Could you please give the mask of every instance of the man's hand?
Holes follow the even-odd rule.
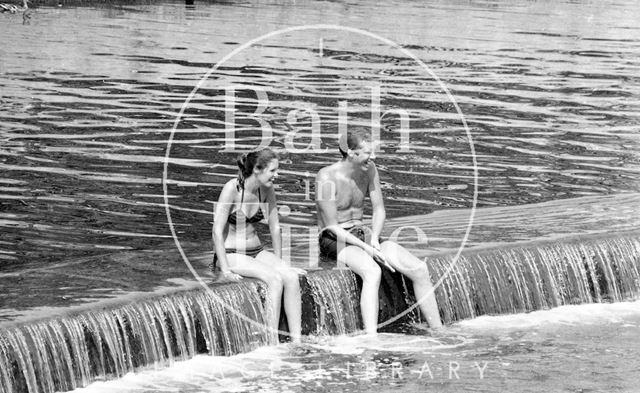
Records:
[[[299,268],[292,268],[294,267],[290,268],[296,273],[299,275],[306,275],[307,273],[307,271],[303,269]]]
[[[372,250],[371,255],[374,260],[375,261],[380,264],[383,265],[392,272],[396,271],[388,262],[386,258],[379,249],[373,248],[372,246]]]
[[[381,248],[379,241],[379,238],[376,236],[372,236],[371,239],[370,243],[373,248],[377,250],[380,250]]]
[[[372,258],[378,263],[383,265],[387,268],[393,272],[395,272],[395,270],[388,262],[385,256],[382,254],[378,236],[371,236],[370,244],[373,249]]]

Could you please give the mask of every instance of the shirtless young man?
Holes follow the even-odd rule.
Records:
[[[381,264],[393,271],[397,270],[411,279],[421,312],[425,316],[430,327],[438,328],[442,326],[436,301],[432,291],[432,285],[427,267],[423,262],[397,243],[390,241],[379,242],[379,236],[382,230],[386,216],[377,168],[372,161],[374,153],[369,133],[359,131],[354,131],[342,136],[340,142],[340,150],[343,156],[342,160],[319,170],[316,179],[316,202],[318,214],[318,225],[321,230],[319,239],[321,253],[346,265],[362,278],[363,283],[360,302],[365,330],[367,334],[374,334],[377,330],[379,303],[378,291],[381,279]],[[373,211],[371,228],[365,228],[362,221],[366,194],[371,200]],[[366,242],[364,233],[371,233],[370,243]]]

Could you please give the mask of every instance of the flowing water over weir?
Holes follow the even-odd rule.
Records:
[[[485,314],[517,313],[550,308],[568,304],[576,304],[609,301],[620,301],[638,296],[640,292],[640,237],[635,233],[576,237],[560,241],[537,242],[532,244],[504,246],[464,253],[456,263],[452,263],[452,256],[439,257],[431,260],[436,278],[441,276],[450,268],[450,273],[436,292],[442,318],[447,322],[474,317]]]
[[[213,291],[195,290],[129,304],[119,307],[12,327],[0,331],[0,392],[48,392],[72,390],[97,379],[113,379],[146,366],[164,367],[175,361],[189,359],[197,354],[228,355],[276,343],[276,337],[263,329],[265,310],[262,284],[250,283],[216,286]],[[640,236],[636,231],[603,235],[592,235],[467,251],[454,265],[450,254],[431,258],[432,276],[436,278],[452,268],[436,291],[443,319],[447,322],[488,314],[523,312],[571,304],[624,300],[637,297],[640,292]],[[344,270],[312,272],[303,285],[303,322],[305,334],[344,334],[360,328],[357,281],[351,272]],[[398,312],[394,305],[382,300],[382,307]],[[396,285],[395,292],[402,293],[402,285]],[[243,318],[231,310],[242,310]]]
[[[345,334],[357,330],[361,324],[360,317],[360,309],[358,303],[358,286],[354,274],[347,270],[339,270],[334,272],[324,272],[307,276],[306,280],[310,288],[311,303],[313,306],[313,321],[315,328],[308,329],[309,333],[316,334],[330,333],[337,334]]]
[[[189,359],[200,353],[215,355],[229,355],[248,351],[264,345],[274,345],[277,341],[276,334],[264,328],[266,309],[264,302],[264,286],[257,282],[218,286],[211,291],[199,289],[142,301],[110,309],[89,311],[73,316],[31,323],[0,330],[0,393],[66,391],[85,386],[93,380],[117,378],[146,366],[157,368],[165,367],[176,361]],[[306,280],[310,288],[306,295],[313,299],[307,303],[314,306],[307,315],[307,330],[327,334],[343,334],[357,330],[359,323],[359,309],[357,305],[357,285],[352,273],[344,271],[314,274]]]
[[[199,353],[208,353],[212,355],[227,355],[248,351],[260,346],[275,343],[275,335],[263,329],[264,306],[261,299],[262,285],[255,283],[218,286],[214,292],[197,290],[139,302],[112,309],[91,311],[78,315],[14,327],[0,332],[0,393],[18,391],[41,392],[67,391],[85,385],[92,380],[116,378],[143,366],[164,367],[175,361],[188,359]],[[241,309],[242,315],[232,311]]]

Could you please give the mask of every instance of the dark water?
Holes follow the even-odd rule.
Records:
[[[389,217],[423,214],[445,208],[467,208],[473,205],[474,175],[471,142],[475,150],[478,173],[477,206],[509,206],[594,195],[611,195],[640,190],[638,120],[640,105],[640,45],[639,6],[631,0],[595,2],[520,1],[501,3],[487,1],[421,2],[199,2],[192,8],[178,2],[66,5],[37,7],[28,25],[17,15],[1,15],[0,35],[0,266],[7,270],[44,265],[73,257],[99,255],[116,251],[172,247],[164,206],[162,179],[168,139],[173,135],[167,170],[167,187],[175,229],[192,253],[210,250],[211,209],[222,184],[235,175],[235,152],[224,152],[225,113],[224,87],[236,86],[236,151],[258,144],[261,134],[255,114],[259,107],[255,90],[261,88],[269,100],[258,117],[273,128],[270,146],[282,151],[279,203],[289,205],[293,217],[313,223],[314,208],[306,185],[320,167],[336,160],[339,101],[347,101],[349,127],[369,127],[371,114],[371,87],[380,87],[380,111],[405,110],[410,119],[410,152],[401,151],[398,116],[388,115],[381,122],[382,154],[377,158]],[[282,28],[313,23],[328,23],[364,29],[394,41],[426,64],[430,74],[403,51],[365,35],[337,30],[309,29],[273,36],[247,48],[202,80],[212,66],[247,41]],[[296,132],[294,148],[303,148],[310,140],[310,112],[319,114],[322,152],[291,153],[287,133]],[[449,88],[470,129],[471,141],[459,114],[443,87]],[[183,105],[199,81],[203,81],[187,105]],[[185,116],[175,123],[182,107]]]

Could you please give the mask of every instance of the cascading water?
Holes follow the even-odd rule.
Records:
[[[202,353],[217,355],[229,355],[276,343],[276,335],[264,329],[265,314],[264,286],[258,282],[247,280],[241,283],[216,286],[212,292],[201,289],[180,292],[108,309],[7,327],[0,330],[0,393],[68,391],[86,385],[94,380],[116,378],[146,366],[161,368]],[[432,278],[445,277],[435,291],[442,318],[446,322],[488,314],[524,312],[570,304],[623,300],[635,297],[640,293],[640,232],[631,232],[583,236],[469,249],[454,263],[451,254],[428,258]],[[303,281],[303,334],[344,334],[361,329],[358,280],[350,270],[329,270],[309,273]],[[381,317],[397,315],[406,305],[402,281],[386,278],[381,287]]]
[[[312,313],[315,326],[308,329],[311,334],[345,334],[359,329],[361,325],[358,286],[354,274],[348,270],[333,270],[307,275],[306,280],[310,287],[313,309]]]
[[[163,367],[177,360],[185,360],[198,354],[227,355],[251,350],[261,346],[275,343],[275,334],[263,328],[265,311],[262,299],[263,286],[255,281],[240,284],[219,286],[213,292],[202,290],[177,293],[157,299],[150,299],[116,308],[18,326],[0,331],[0,393],[68,391],[88,384],[91,380],[116,378],[144,366]]]
[[[525,312],[564,305],[608,301],[619,301],[636,297],[640,292],[640,239],[638,233],[624,233],[601,236],[579,237],[573,239],[504,246],[466,252],[454,263],[451,255],[428,259],[434,277],[440,277],[449,270],[449,274],[436,291],[436,295],[441,314],[445,322],[474,317],[484,314],[499,314]]]
[[[99,311],[87,311],[77,315],[15,326],[0,331],[0,393],[69,391],[86,385],[95,380],[117,378],[146,366],[160,368],[168,366],[175,361],[186,360],[200,353],[215,355],[230,355],[277,343],[277,334],[265,330],[266,308],[263,283],[248,280],[238,284],[217,286],[211,292],[200,289],[183,292]],[[335,270],[308,275],[305,281],[308,286],[305,296],[305,320],[313,322],[304,330],[317,334],[344,334],[358,330],[360,323],[357,282],[353,273],[347,270]]]

